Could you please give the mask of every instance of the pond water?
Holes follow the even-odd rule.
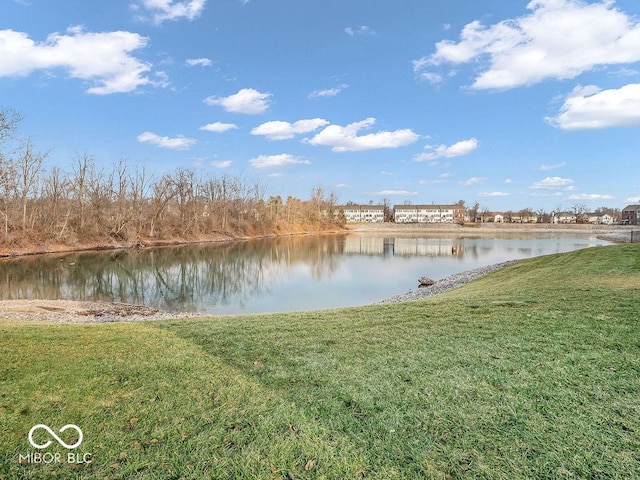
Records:
[[[550,234],[503,238],[454,238],[441,236],[369,234],[285,237],[224,244],[208,244],[135,250],[47,255],[0,261],[0,299],[47,299],[94,300],[140,304],[175,312],[195,312],[218,314],[296,311],[371,304],[390,296],[417,288],[417,279],[425,275],[436,280],[451,274],[503,261],[574,250],[609,243],[589,236]]]

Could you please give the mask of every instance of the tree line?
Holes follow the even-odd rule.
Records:
[[[327,195],[321,187],[314,188],[308,200],[291,197],[267,196],[266,186],[259,180],[251,181],[238,175],[205,176],[191,169],[180,168],[160,176],[151,175],[143,168],[132,169],[124,159],[110,167],[99,166],[94,157],[86,153],[73,159],[69,172],[57,167],[46,168],[45,162],[49,153],[38,151],[30,141],[16,138],[17,125],[23,117],[12,109],[0,109],[0,238],[5,247],[57,243],[72,246],[105,243],[130,244],[176,240],[204,240],[210,238],[248,236],[334,229],[342,226],[344,222],[337,213],[337,199],[334,194]]]

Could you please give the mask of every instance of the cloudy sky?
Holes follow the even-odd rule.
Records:
[[[41,150],[50,150],[48,163],[68,170],[73,160],[87,153],[106,168],[123,159],[156,175],[181,167],[194,169],[205,175],[239,175],[265,181],[269,194],[307,198],[315,185],[336,193],[341,201],[404,203],[452,203],[462,199],[494,210],[569,207],[575,204],[622,207],[640,199],[640,5],[636,0],[598,1],[576,0],[397,0],[108,0],[4,0],[0,24],[0,107],[12,107],[26,116],[19,128]]]

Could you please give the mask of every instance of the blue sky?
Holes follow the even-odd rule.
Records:
[[[494,210],[571,208],[575,204],[620,207],[640,201],[640,4],[635,0],[601,1],[561,0],[455,0],[306,0],[56,0],[4,0],[0,22],[0,106],[14,108],[25,114],[19,131],[43,151],[50,150],[48,163],[69,170],[73,160],[87,153],[107,168],[122,159],[157,176],[183,166],[207,175],[240,175],[266,183],[269,194],[307,198],[315,185],[336,193],[341,202],[373,202],[453,203],[461,199]]]

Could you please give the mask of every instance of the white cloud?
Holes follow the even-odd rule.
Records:
[[[471,178],[465,181],[460,182],[459,181],[460,185],[466,186],[469,186],[477,184],[482,183],[487,179],[483,177],[471,177]]]
[[[140,0],[140,3],[133,6],[137,7],[140,6],[151,13],[154,23],[159,24],[167,20],[172,20],[185,19],[192,20],[198,17],[202,12],[205,6],[206,0],[188,0],[184,1],[164,0]]]
[[[566,178],[556,177],[547,177],[540,181],[534,183],[530,188],[533,189],[554,189],[561,188],[570,189],[574,182],[572,179]]]
[[[566,166],[566,162],[562,162],[562,163],[551,165],[541,164],[539,168],[542,171],[547,171],[561,168],[565,166]]]
[[[372,195],[379,196],[403,196],[416,195],[419,193],[417,192],[412,192],[405,190],[398,190],[386,189],[388,190],[384,190],[376,192],[371,192]]]
[[[560,192],[535,192],[530,195],[533,197],[541,198],[556,197],[562,197],[563,194]]]
[[[618,65],[640,61],[640,24],[636,18],[628,15],[616,8],[613,0],[591,3],[580,0],[533,0],[527,4],[528,14],[487,26],[476,20],[466,25],[460,33],[460,41],[443,40],[437,43],[435,53],[414,61],[414,71],[419,76],[432,73],[435,68],[445,65],[457,65],[471,63],[481,64],[481,72],[474,81],[472,89],[505,89],[537,83],[550,78],[569,79],[602,65]]]
[[[352,37],[356,35],[377,35],[377,33],[371,27],[367,26],[358,26],[354,27],[346,27],[344,30],[348,35]]]
[[[545,118],[549,123],[556,127],[567,130],[592,129],[622,126],[640,125],[640,84],[630,84],[617,89],[612,89],[600,91],[597,87],[578,87],[567,97],[557,116]]]
[[[212,66],[212,62],[211,59],[207,58],[197,58],[195,59],[188,59],[186,60],[186,64],[190,66],[200,66],[207,67]]]
[[[270,140],[281,140],[293,138],[297,134],[309,133],[329,124],[329,121],[319,118],[299,120],[293,123],[282,121],[270,121],[260,125],[251,130],[250,134],[264,136]]]
[[[38,70],[64,69],[70,77],[88,81],[94,85],[87,89],[87,93],[101,95],[116,93],[131,92],[144,85],[158,85],[144,75],[151,70],[151,65],[131,56],[131,52],[144,48],[147,43],[147,38],[134,33],[122,31],[97,33],[85,32],[81,26],[67,28],[66,34],[51,33],[44,42],[38,43],[29,38],[27,34],[10,30],[0,30],[0,76],[27,75]]]
[[[441,184],[446,183],[446,180],[441,178],[437,179],[427,180],[419,180],[418,184],[424,185]]]
[[[438,176],[438,178],[434,180],[420,180],[419,183],[422,184],[439,184],[446,183],[447,179],[453,176],[450,172],[445,172]]]
[[[262,155],[248,161],[250,165],[255,168],[268,168],[281,167],[298,164],[310,164],[311,162],[307,160],[287,154],[281,154],[277,155]]]
[[[504,192],[497,191],[495,192],[483,192],[479,193],[480,198],[481,197],[487,197],[491,198],[496,197],[503,197],[508,196],[511,194]]]
[[[229,160],[226,160],[222,161],[214,161],[210,164],[214,167],[219,168],[227,168],[231,166],[233,162],[234,161]]]
[[[467,155],[471,153],[478,148],[479,142],[474,138],[471,139],[460,141],[450,146],[440,145],[436,147],[432,146],[426,146],[425,149],[432,150],[431,152],[419,154],[414,157],[415,162],[430,161],[440,158],[452,158]]]
[[[568,197],[569,200],[612,200],[616,197],[610,195],[602,194],[573,194]]]
[[[512,184],[513,182],[514,181],[510,178],[506,178],[504,182],[506,184]]]
[[[424,72],[420,74],[420,78],[429,82],[433,84],[438,84],[444,82],[444,77],[440,74],[432,72]],[[414,71],[415,69],[415,64],[414,66]]]
[[[405,129],[392,131],[382,131],[365,135],[358,136],[358,133],[363,129],[369,128],[375,124],[375,118],[368,118],[362,121],[350,124],[345,127],[338,125],[329,125],[307,142],[315,146],[319,145],[330,146],[334,152],[360,151],[385,148],[396,148],[408,145],[417,141],[419,135],[409,129]]]
[[[334,88],[322,90],[318,90],[311,92],[308,96],[308,98],[327,97],[332,97],[336,96],[345,89],[349,87],[347,86],[349,85],[343,84],[339,86]]]
[[[640,196],[636,197],[630,197],[626,199],[626,202],[633,203],[640,203]]]
[[[188,150],[192,145],[196,143],[196,139],[188,138],[180,134],[176,138],[165,137],[167,136],[162,137],[154,133],[148,131],[138,135],[137,140],[141,143],[146,143],[158,146],[158,147],[176,150]]]
[[[234,124],[218,122],[209,124],[205,125],[199,128],[201,130],[217,133],[221,133],[225,132],[229,130],[236,129],[239,127]]]
[[[221,105],[227,112],[249,114],[263,114],[268,108],[269,104],[269,100],[272,95],[269,93],[263,93],[251,88],[240,89],[236,94],[225,97],[210,96],[205,99],[204,103],[211,106]]]

